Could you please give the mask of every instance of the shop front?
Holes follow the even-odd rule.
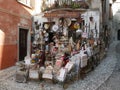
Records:
[[[31,56],[26,56],[24,59],[25,63],[19,63],[18,66],[22,64],[23,66],[27,71],[24,74],[26,75],[21,75],[21,77],[25,76],[23,81],[24,81],[28,80],[26,78],[32,79],[36,79],[48,81],[48,80],[54,82],[54,83],[61,82],[65,84],[66,82],[66,84],[72,80],[74,81],[84,77],[86,73],[95,68],[100,62],[102,56],[101,53],[103,54],[104,50],[104,42],[99,37],[99,21],[98,17],[96,20],[97,15],[99,16],[98,12],[95,16],[96,11],[90,12],[85,9],[80,10],[78,9],[75,10],[66,8],[68,9],[57,9],[46,12],[43,14],[42,18],[37,19],[33,22],[34,28],[32,32],[31,31],[32,40],[31,38],[32,47]],[[17,76],[23,71],[18,70]],[[20,81],[18,76],[15,80]]]

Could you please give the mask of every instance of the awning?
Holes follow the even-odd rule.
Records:
[[[55,9],[44,13],[44,17],[50,18],[54,18],[57,17],[58,18],[62,17],[69,18],[67,17],[72,18],[76,18],[80,17],[81,13],[85,12],[87,10],[83,10],[75,9],[77,10],[70,9],[66,8],[68,9],[64,8],[62,9]]]

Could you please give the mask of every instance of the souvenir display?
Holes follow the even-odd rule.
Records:
[[[31,42],[32,49],[31,53],[32,52],[30,56],[26,56],[24,59],[25,63],[24,64],[24,70],[27,70],[25,71],[21,71],[20,68],[16,74],[16,81],[19,81],[18,75],[21,79],[20,83],[21,82],[23,82],[27,80],[27,78],[33,79],[37,79],[48,80],[59,82],[64,82],[66,81],[71,82],[71,80],[75,80],[77,76],[77,81],[81,75],[82,74],[88,71],[90,69],[91,71],[93,67],[95,67],[98,62],[100,58],[103,58],[104,50],[105,49],[104,42],[96,37],[97,31],[96,26],[97,22],[92,18],[90,18],[89,25],[87,24],[85,27],[84,23],[87,23],[82,20],[78,22],[78,18],[69,18],[65,16],[61,17],[56,17],[58,16],[49,18],[49,22],[43,22],[43,25],[42,25],[40,30],[34,30],[33,37],[34,38],[33,42]],[[62,1],[58,3],[62,5]],[[64,14],[59,14],[62,15]]]

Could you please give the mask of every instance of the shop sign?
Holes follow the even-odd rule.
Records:
[[[80,13],[78,12],[57,12],[53,13],[44,13],[46,14],[43,16],[48,17],[50,18],[51,17],[58,17],[56,18],[65,17],[69,17],[73,18],[80,17]]]

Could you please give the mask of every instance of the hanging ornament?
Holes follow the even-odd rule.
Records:
[[[79,23],[76,22],[74,25],[75,30],[76,29],[79,29],[80,27]]]
[[[48,23],[47,25],[46,23],[44,26],[45,29],[48,29],[49,27]]]

